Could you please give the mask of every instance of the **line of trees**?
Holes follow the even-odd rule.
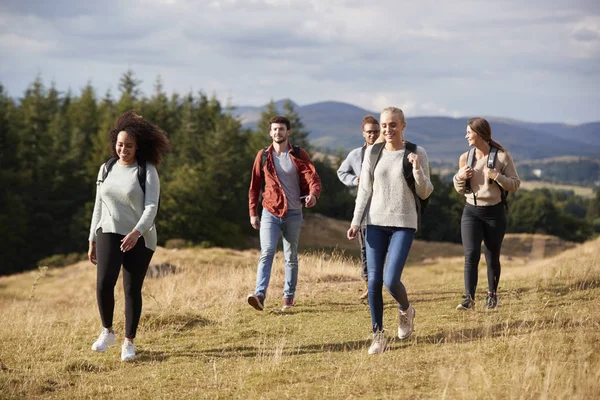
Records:
[[[256,130],[243,129],[239,120],[215,98],[201,92],[167,95],[159,77],[149,98],[140,91],[140,82],[130,70],[122,75],[118,86],[120,95],[116,100],[109,91],[100,99],[90,82],[77,95],[69,91],[60,93],[53,84],[47,88],[38,76],[18,101],[11,98],[0,83],[0,240],[0,275],[34,267],[39,260],[52,254],[85,253],[98,170],[110,154],[107,133],[118,115],[133,108],[147,119],[159,125],[168,133],[173,149],[159,169],[161,180],[161,205],[157,221],[160,243],[177,238],[196,244],[244,248],[250,236],[256,234],[249,225],[247,198],[251,166],[257,151],[269,144],[268,119],[275,114],[285,114],[292,122],[292,141],[315,154],[308,140],[309,135],[292,103],[287,101],[279,111],[272,101],[264,112]],[[534,191],[513,196],[509,230],[517,232],[537,232],[541,230],[572,240],[585,240],[598,231],[599,199],[573,201]],[[423,221],[420,237],[427,240],[460,242],[460,218],[463,202],[450,185],[433,175],[435,190]],[[326,157],[315,157],[315,164],[323,183],[322,196],[313,212],[350,221],[354,203],[354,194],[337,179],[336,171],[340,161],[332,162]]]

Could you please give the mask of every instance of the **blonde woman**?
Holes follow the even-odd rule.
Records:
[[[433,191],[426,152],[423,148],[404,140],[404,131],[406,124],[402,110],[395,107],[388,107],[382,111],[380,119],[381,132],[384,142],[369,147],[365,153],[353,219],[346,236],[351,240],[357,237],[362,221],[366,219],[366,248],[368,275],[368,296],[372,323],[373,341],[368,351],[369,354],[378,354],[385,350],[383,322],[383,305],[382,288],[384,284],[391,295],[398,303],[398,338],[403,339],[409,338],[414,329],[415,310],[410,303],[404,286],[401,281],[401,276],[414,236],[419,224],[419,199],[427,199]]]

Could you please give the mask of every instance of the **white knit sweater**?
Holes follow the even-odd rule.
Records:
[[[103,233],[115,233],[127,236],[134,228],[143,234],[146,247],[154,251],[157,245],[157,236],[154,221],[157,211],[160,189],[160,183],[157,171],[153,164],[147,163],[146,172],[146,191],[145,196],[138,181],[138,167],[137,163],[125,166],[116,161],[104,182],[100,182],[103,174],[104,164],[100,167],[98,175],[98,183],[94,208],[90,229],[89,240],[96,242],[96,230],[101,227]]]
[[[371,168],[371,152],[374,146],[370,146],[366,151],[362,167],[352,225],[359,226],[366,215],[366,225],[373,225],[410,228],[417,229],[418,219],[414,196],[403,175],[403,160],[405,149],[394,151],[389,151],[384,148],[377,163],[372,178],[369,172]],[[427,155],[423,147],[417,146],[416,154],[420,156],[420,166],[419,170],[412,169],[415,180],[416,195],[425,200],[433,191],[433,186],[430,180],[430,174]]]

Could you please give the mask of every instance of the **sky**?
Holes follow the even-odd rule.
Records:
[[[235,106],[261,106],[271,100],[289,98],[301,106],[322,101],[342,101],[376,112],[387,106],[400,106],[408,117],[433,115],[460,117],[491,116],[535,122],[562,122],[572,124],[600,121],[600,0],[426,0],[414,1],[390,0],[139,0],[135,1],[115,0],[1,0],[0,5],[0,82],[12,97],[19,98],[38,75],[47,86],[53,82],[59,90],[77,93],[90,81],[100,98],[109,90],[117,97],[119,79],[129,68],[135,72],[144,94],[151,97],[158,75],[167,93],[203,92]]]

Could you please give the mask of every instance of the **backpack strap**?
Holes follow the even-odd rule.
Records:
[[[117,161],[119,157],[111,157],[111,158],[107,160],[104,164],[103,172],[102,175],[102,179],[97,182],[101,183],[105,181],[109,173],[114,165]]]
[[[138,181],[145,196],[146,190],[146,175],[147,165],[145,161],[138,161]]]
[[[497,157],[498,149],[498,148],[491,146],[490,151],[488,155],[487,167],[491,169],[494,169]],[[498,186],[500,190],[501,196],[501,201],[505,207],[507,210],[508,208],[508,203],[507,198],[508,192],[502,188],[502,187],[496,180],[496,183]],[[490,178],[489,183],[491,184],[494,182]]]
[[[475,155],[476,153],[476,148],[475,146],[471,146],[468,152],[466,165],[472,168],[474,168],[476,161]],[[465,181],[466,192],[472,192],[473,196],[474,203],[475,207],[477,204],[476,196],[474,192],[473,193],[471,187],[470,182],[470,178]]]

